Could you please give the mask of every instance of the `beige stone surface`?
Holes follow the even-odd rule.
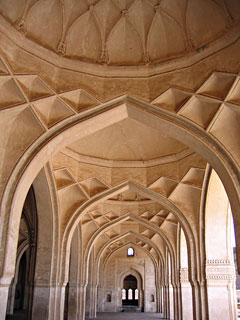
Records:
[[[240,113],[240,44],[239,37],[240,3],[236,0],[225,1],[105,0],[59,1],[34,0],[8,1],[0,0],[0,279],[0,318],[5,319],[6,312],[12,314],[16,306],[15,293],[19,291],[24,256],[28,281],[25,292],[24,305],[26,319],[70,320],[95,318],[97,311],[117,312],[122,309],[121,292],[124,277],[129,274],[137,276],[140,295],[138,306],[155,316],[178,320],[236,319],[234,272],[231,242],[231,220],[233,215],[238,257],[240,262],[240,218],[240,147],[239,143]],[[135,257],[126,257],[126,251],[130,245],[135,249]]]

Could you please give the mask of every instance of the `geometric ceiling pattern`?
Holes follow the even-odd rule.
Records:
[[[219,38],[234,27],[238,23],[240,16],[240,6],[239,1],[216,1],[210,0],[202,2],[200,7],[197,0],[181,1],[173,0],[169,2],[168,0],[129,0],[125,1],[111,0],[101,0],[63,1],[57,0],[51,1],[51,5],[46,6],[46,0],[28,0],[18,1],[11,0],[7,1],[0,1],[0,9],[1,15],[26,37],[39,45],[47,48],[56,53],[75,60],[112,65],[134,65],[156,63],[166,60],[177,58],[197,50]]]
[[[22,208],[25,194],[32,184],[35,191],[40,220],[43,216],[50,231],[49,242],[39,250],[52,251],[51,264],[56,266],[47,274],[58,284],[66,284],[69,279],[69,265],[76,263],[78,283],[82,288],[83,296],[101,273],[108,272],[107,263],[121,256],[128,246],[133,246],[142,269],[147,260],[152,263],[156,279],[164,274],[163,285],[171,281],[176,290],[182,267],[190,268],[191,285],[200,288],[206,275],[205,246],[204,236],[209,232],[204,212],[213,206],[211,195],[214,179],[220,177],[229,196],[235,218],[239,195],[237,191],[239,181],[240,151],[239,129],[240,125],[240,87],[239,58],[234,50],[240,46],[236,38],[240,24],[240,2],[236,0],[169,0],[20,0],[0,1],[0,39],[3,45],[0,49],[0,193],[4,238],[10,230],[10,236],[2,245],[8,249],[18,235],[12,234],[22,210],[24,219],[20,222],[19,245],[23,246],[28,241],[31,231],[28,225],[27,205]],[[55,312],[66,291],[60,290],[53,305]],[[10,252],[0,269],[14,262],[14,253]],[[198,314],[197,301],[201,295],[196,295],[194,313]],[[218,260],[216,264],[229,264],[228,260]],[[39,239],[44,242],[44,236],[39,231]],[[121,263],[128,259],[125,255]],[[231,59],[224,60],[228,54]]]
[[[81,88],[57,93],[42,79],[36,75],[14,74],[2,58],[0,62],[0,90],[1,96],[0,109],[3,114],[11,114],[9,121],[13,130],[22,126],[22,142],[20,146],[10,139],[6,143],[10,143],[18,157],[39,137],[45,132],[51,129],[62,121],[76,117],[77,115],[101,104],[96,98]],[[155,108],[165,110],[187,120],[202,130],[206,130],[216,138],[221,134],[226,117],[221,117],[222,112],[235,119],[231,129],[238,128],[236,117],[240,109],[240,99],[239,95],[240,79],[239,75],[219,72],[213,72],[195,92],[181,88],[172,87],[159,95],[151,104]],[[160,231],[166,234],[173,242],[176,235],[176,226],[178,222],[172,212],[163,208],[156,208],[146,207],[153,202],[146,196],[135,192],[119,192],[104,202],[105,210],[88,211],[82,218],[82,227],[88,230],[85,244],[92,235],[109,223],[113,223],[115,219],[120,219],[119,224],[124,224],[121,220],[121,216],[128,214],[131,221],[133,216],[145,222],[152,227],[158,227]],[[161,172],[155,175],[154,181],[146,183],[146,188],[173,202],[187,214],[193,226],[198,227],[198,221],[196,208],[199,208],[204,170],[203,166],[197,167],[190,164],[184,175],[176,179]],[[73,212],[90,199],[103,192],[109,191],[113,186],[100,177],[93,174],[85,178],[76,177],[68,164],[61,167],[53,167],[60,207],[60,219],[62,227],[66,226]],[[113,228],[110,233],[105,231],[102,237],[104,243],[120,236],[122,231],[117,228]],[[13,158],[12,162],[3,163],[2,169],[4,181],[11,172],[17,158]],[[152,242],[153,235],[145,224],[144,230],[138,233]],[[121,213],[117,208],[117,204],[130,203],[131,201],[135,203],[131,210],[127,207]],[[23,123],[28,116],[28,127]],[[226,140],[230,137],[226,131]],[[115,210],[111,207],[115,202]],[[143,205],[144,201],[148,205]]]
[[[96,173],[90,163],[79,163],[79,167],[72,166],[72,160],[67,163],[61,162],[61,157],[57,155],[60,166],[56,164],[54,155],[51,163],[56,185],[59,208],[60,232],[62,236],[74,212],[89,201],[102,194],[108,194],[101,204],[90,209],[81,216],[80,221],[84,236],[82,240],[82,246],[85,250],[92,238],[99,234],[95,250],[97,255],[106,245],[105,255],[131,241],[156,256],[156,246],[163,255],[166,244],[163,240],[165,236],[176,250],[176,241],[179,218],[163,204],[159,204],[148,195],[131,186],[134,182],[138,185],[142,185],[149,193],[158,195],[163,201],[171,201],[187,218],[193,230],[199,230],[199,210],[205,167],[188,162],[188,154],[184,159],[187,164],[184,169],[180,166],[174,170],[179,170],[178,178],[172,174],[166,174],[158,167],[148,170],[144,167],[136,171],[135,178],[126,171],[123,181],[114,182]],[[3,133],[1,143],[6,145],[8,154],[3,159],[1,170],[4,183],[8,178],[17,161],[28,148],[42,135],[67,121],[71,121],[90,110],[103,105],[99,100],[82,88],[77,88],[62,92],[57,92],[38,75],[30,74],[14,74],[2,57],[0,63],[0,111],[4,119],[8,120],[9,125]],[[228,141],[239,127],[240,96],[239,95],[240,79],[239,75],[220,72],[214,72],[194,91],[178,87],[171,87],[154,99],[149,105],[155,110],[161,110],[167,114],[173,114],[179,119],[184,119],[200,130],[207,132],[223,144]],[[115,173],[113,169],[109,168],[109,175],[114,174],[119,177],[126,168],[116,168]],[[222,135],[222,129],[225,124],[226,119],[232,123],[231,128]],[[15,136],[16,130],[21,130],[21,144],[17,143]],[[126,191],[121,191],[121,184],[127,183],[131,181]],[[147,177],[142,184],[138,179],[144,175]],[[111,193],[112,188],[117,188],[119,183],[119,192]],[[240,149],[236,147],[231,155],[235,156]],[[184,160],[175,158],[175,164]],[[8,157],[14,151],[15,157]],[[86,176],[81,175],[81,169]],[[64,148],[61,153],[64,154]]]
[[[99,233],[100,235],[95,246],[96,256],[101,248],[106,247],[108,253],[112,252],[126,243],[131,242],[135,239],[135,244],[155,253],[154,245],[164,252],[165,244],[158,232],[163,234],[168,237],[169,241],[175,246],[176,236],[178,223],[178,219],[173,213],[137,191],[131,188],[125,191],[120,191],[115,196],[110,196],[100,204],[95,206],[81,216],[80,222],[82,231],[82,248],[85,250],[92,237]],[[76,209],[84,204],[90,199],[105,191],[109,191],[112,188],[96,178],[88,178],[84,180],[78,181],[74,178],[70,171],[66,167],[53,170],[56,183],[59,202],[60,218],[60,223],[62,226],[66,225]],[[198,210],[201,193],[201,189],[205,171],[203,168],[195,168],[191,167],[183,177],[180,182],[172,179],[166,178],[162,176],[148,186],[148,189],[170,200],[179,205],[182,200],[183,193],[187,193],[189,196],[184,198],[184,207],[188,206],[188,215]]]

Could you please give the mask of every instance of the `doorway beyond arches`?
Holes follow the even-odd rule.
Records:
[[[122,290],[122,305],[125,306],[138,306],[139,290],[138,292],[137,279],[133,275],[129,275],[125,277],[123,282],[124,286]]]

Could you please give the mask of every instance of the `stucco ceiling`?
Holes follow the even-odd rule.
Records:
[[[167,133],[161,133],[158,131],[137,122],[131,119],[127,119],[110,126],[72,144],[67,147],[79,154],[109,160],[132,161],[140,161],[156,159],[162,157],[175,154],[187,148],[186,146],[172,138],[168,137]]]
[[[225,1],[217,0],[203,0],[199,6],[199,0],[161,0],[84,0],[80,1],[72,0],[55,0],[51,1],[45,0],[23,0],[19,1],[11,0],[0,0],[0,13],[18,30],[22,31],[25,36],[41,46],[45,47],[54,52],[69,58],[93,63],[115,65],[138,65],[161,62],[167,60],[181,57],[193,51],[200,51],[214,41],[230,31],[239,22],[240,14],[240,4],[238,0]]]
[[[225,59],[231,49],[207,58],[206,60],[180,71],[180,64],[174,71],[136,80],[135,75],[131,74],[132,65],[137,73],[143,65],[168,64],[169,60],[187,57],[191,53],[200,53],[214,42],[231,33],[238,26],[240,15],[240,1],[202,0],[197,0],[84,0],[52,1],[42,0],[0,1],[0,29],[6,30],[0,34],[2,41],[0,64],[0,104],[2,132],[0,139],[4,152],[1,168],[3,180],[2,189],[20,160],[27,163],[29,154],[38,157],[36,164],[41,160],[42,167],[48,162],[53,176],[58,204],[59,228],[63,234],[72,218],[82,224],[84,246],[96,232],[102,233],[95,245],[100,247],[109,244],[109,248],[131,241],[151,250],[150,241],[164,252],[164,242],[157,232],[167,236],[175,247],[178,223],[181,219],[173,210],[177,206],[195,231],[199,230],[199,214],[203,183],[207,161],[218,162],[204,147],[208,144],[215,147],[220,140],[224,151],[226,145],[232,145],[231,156],[235,162],[239,157],[239,140],[234,140],[239,134],[239,95],[240,79],[236,54],[232,55],[233,59]],[[72,63],[68,71],[56,60],[55,64],[49,64],[50,53],[60,58],[89,63],[100,74],[94,78],[88,69],[77,71]],[[125,78],[113,77],[106,78],[97,64],[105,64],[107,69],[113,66],[130,73]],[[96,201],[98,197],[102,200],[81,215],[77,212],[82,205]],[[16,43],[29,41],[30,46],[22,48]],[[40,49],[45,50],[41,60],[36,52]],[[35,155],[47,144],[44,155]],[[126,233],[126,239],[119,244],[119,237]],[[201,138],[204,142],[200,148],[196,147]],[[141,237],[136,240],[133,231]],[[37,172],[34,167],[30,174]],[[55,136],[59,137],[51,144]],[[112,228],[107,227],[116,222]]]

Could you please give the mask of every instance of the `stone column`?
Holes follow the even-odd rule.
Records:
[[[12,315],[14,311],[14,305],[16,289],[16,283],[17,285],[16,278],[16,274],[15,277],[13,279],[9,288],[9,294],[8,298],[7,313],[8,315]]]
[[[141,310],[144,309],[144,291],[143,290],[139,288],[139,307]]]
[[[233,264],[228,260],[207,260],[206,265],[206,273],[208,293],[209,317],[211,319],[220,319],[229,320],[237,318],[236,311],[236,304],[234,290],[235,292],[235,268]]]
[[[79,310],[79,316],[78,320],[83,320],[85,319],[85,315],[86,307],[85,309],[86,301],[86,284],[80,284],[79,287],[79,299],[80,303]]]
[[[205,222],[206,266],[207,295],[208,299],[208,312],[209,319],[223,319],[225,320],[236,319],[236,301],[234,301],[234,294],[235,270],[233,256],[232,239],[233,227],[231,210],[226,192],[222,183],[215,171],[212,171],[209,181],[208,187],[208,191],[206,199],[205,218]]]
[[[190,283],[188,279],[188,268],[181,268],[180,273],[181,292],[182,304],[182,319],[185,320],[192,320],[193,318],[193,309],[192,292],[192,288]]]
[[[6,314],[8,299],[9,288],[11,283],[11,278],[1,278],[0,281],[0,319],[5,319],[6,315]]]
[[[56,285],[52,285],[52,286],[50,290],[50,295],[49,308],[50,308],[49,312],[49,316],[48,320],[63,320],[64,318],[65,297],[65,293],[66,283],[59,283]]]
[[[103,302],[103,287],[100,285],[98,285],[97,290],[98,291],[97,298],[98,299],[97,304],[97,310],[98,312],[102,312],[104,311]]]
[[[156,312],[159,313],[161,312],[161,306],[160,308],[161,303],[161,299],[160,295],[161,293],[161,289],[159,285],[156,285]]]
[[[79,307],[79,293],[78,284],[76,283],[70,283],[69,286],[69,295],[68,312],[68,320],[73,320],[78,319]]]
[[[169,319],[172,319],[170,320],[174,319],[174,300],[175,302],[174,297],[174,289],[171,283],[169,285],[169,290],[168,288],[169,292]]]
[[[170,315],[169,297],[169,287],[168,285],[164,285],[163,288],[163,315],[164,319],[169,319]]]
[[[32,315],[32,319],[37,320],[47,319],[48,318],[49,304],[50,294],[49,283],[38,281],[34,284],[33,292],[33,296]]]
[[[96,310],[97,294],[97,285],[93,284],[91,284],[89,290],[90,288],[90,300],[89,317],[92,318],[96,318]]]

